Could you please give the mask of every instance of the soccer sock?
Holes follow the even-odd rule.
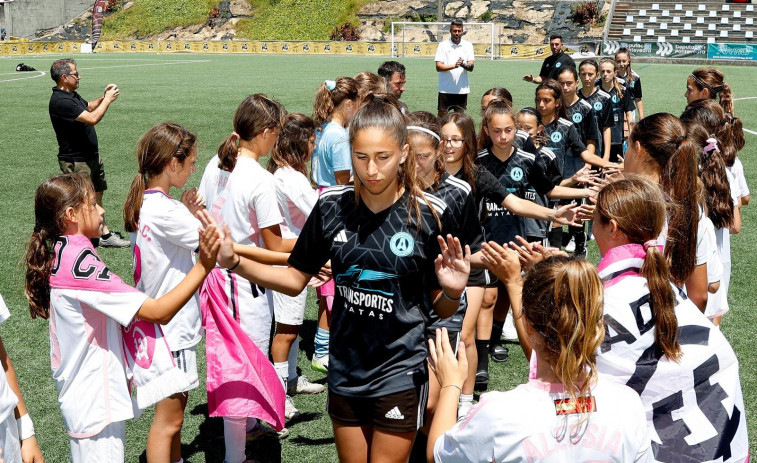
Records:
[[[475,342],[477,350],[478,364],[477,371],[483,370],[488,371],[489,355],[488,357],[489,347],[489,340],[478,340],[478,338]]]
[[[329,331],[323,329],[318,326],[315,336],[314,348],[315,347],[314,357],[323,357],[329,354]]]
[[[562,227],[556,227],[549,230],[548,234],[548,238],[549,246],[561,249],[562,245]]]
[[[283,362],[274,362],[274,368],[281,381],[285,391],[287,387],[288,367],[288,361]]]
[[[296,338],[293,343],[290,349],[287,361],[288,366],[288,370],[287,381],[296,381],[298,376],[297,371],[297,363],[299,351],[299,338]]]
[[[473,394],[467,395],[469,394],[461,394],[459,400],[459,404],[461,405],[467,403],[472,404],[474,398]]]
[[[106,239],[106,240],[111,237],[113,233],[112,232],[108,232],[108,233],[101,236],[101,239]]]
[[[245,459],[246,433],[247,417],[223,417],[224,427],[225,453],[224,461],[228,463],[242,463]]]
[[[182,457],[181,459],[174,463],[184,463],[184,461]]]
[[[504,320],[502,321],[494,320],[492,325],[491,342],[492,345],[501,343],[501,338],[504,326]]]

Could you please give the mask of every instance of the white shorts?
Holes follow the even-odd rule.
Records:
[[[70,456],[73,463],[123,463],[125,459],[124,445],[125,441],[125,420],[120,422],[112,423],[105,427],[100,433],[88,438],[76,438],[70,437],[71,452]]]
[[[197,362],[195,346],[172,352],[176,364],[179,369],[186,373],[190,381],[190,385],[184,392],[191,390],[199,386],[199,382],[197,366]]]
[[[297,326],[301,326],[304,320],[304,316],[307,298],[307,287],[301,293],[293,297],[277,292],[273,292],[273,299],[275,322],[283,324]]]
[[[0,453],[0,461],[7,463],[22,463],[19,438],[17,425],[13,410],[10,410],[6,419],[0,422]]]

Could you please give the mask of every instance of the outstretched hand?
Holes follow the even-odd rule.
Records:
[[[464,251],[459,239],[448,234],[446,240],[441,236],[437,237],[440,246],[441,252],[434,261],[437,278],[439,283],[447,295],[458,295],[462,293],[466,287],[470,270],[470,247],[466,245]]]
[[[198,188],[189,188],[184,191],[181,196],[181,202],[188,208],[190,212],[194,215],[199,211],[205,208],[205,199],[198,192]]]
[[[531,268],[537,263],[550,257],[558,255],[563,256],[568,256],[567,253],[558,249],[545,247],[539,242],[529,243],[520,236],[516,236],[517,244],[513,242],[508,243],[509,248],[517,252],[518,253],[522,269],[527,270]]]
[[[482,244],[482,261],[490,271],[491,271],[501,280],[506,283],[520,281],[521,277],[521,267],[518,253],[513,250],[501,246],[493,241]]]
[[[583,225],[579,219],[576,214],[576,203],[573,203],[561,206],[555,211],[555,222],[561,225],[566,225],[578,227],[582,227]]]

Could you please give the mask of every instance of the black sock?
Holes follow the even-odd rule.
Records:
[[[488,371],[489,357],[489,340],[478,340],[478,338],[475,342],[477,350],[478,364],[477,371],[483,370]]]
[[[493,320],[492,331],[491,336],[492,344],[501,344],[501,338],[504,326],[504,321]]]
[[[548,237],[549,245],[556,248],[561,249],[562,243],[562,227],[551,228],[548,233]]]
[[[106,240],[110,238],[112,236],[112,232],[108,232],[108,233],[101,236],[101,239],[105,239]]]

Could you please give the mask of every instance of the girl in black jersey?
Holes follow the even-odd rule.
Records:
[[[642,86],[640,76],[632,69],[631,62],[631,53],[629,49],[625,47],[621,47],[615,54],[615,60],[617,64],[617,76],[625,81],[625,85],[631,95],[639,114],[639,119],[643,118]],[[632,122],[636,122],[635,117]]]
[[[613,111],[612,141],[611,148],[610,161],[617,162],[624,151],[624,144],[633,126],[633,111],[634,109],[633,98],[627,90],[619,81],[616,76],[617,66],[614,60],[605,57],[600,63],[600,68],[601,88],[610,95]]]
[[[351,121],[349,134],[355,185],[331,187],[323,192],[305,225],[289,260],[290,267],[278,269],[239,257],[226,239],[218,262],[259,285],[292,295],[298,294],[329,259],[337,289],[332,312],[328,410],[333,426],[337,453],[341,462],[406,462],[417,430],[422,421],[427,381],[426,356],[423,334],[428,313],[432,311],[446,318],[457,311],[469,274],[469,249],[464,252],[458,240],[449,234],[445,242],[438,234],[452,227],[449,207],[439,198],[422,192],[416,183],[414,159],[408,156],[406,120],[393,105],[373,100],[368,100]]]
[[[579,68],[579,76],[582,86],[577,95],[582,99],[587,101],[592,107],[597,124],[602,135],[598,141],[596,154],[606,160],[610,160],[610,153],[612,138],[611,130],[613,123],[614,125],[610,97],[610,95],[597,86],[597,80],[599,76],[599,65],[595,59],[588,59],[581,61]]]
[[[562,89],[562,100],[565,110],[565,118],[573,123],[577,130],[588,151],[594,154],[599,154],[602,152],[598,150],[600,134],[598,125],[593,113],[593,109],[589,103],[584,100],[580,99],[577,93],[578,74],[575,68],[567,67],[558,72],[558,80]]]

